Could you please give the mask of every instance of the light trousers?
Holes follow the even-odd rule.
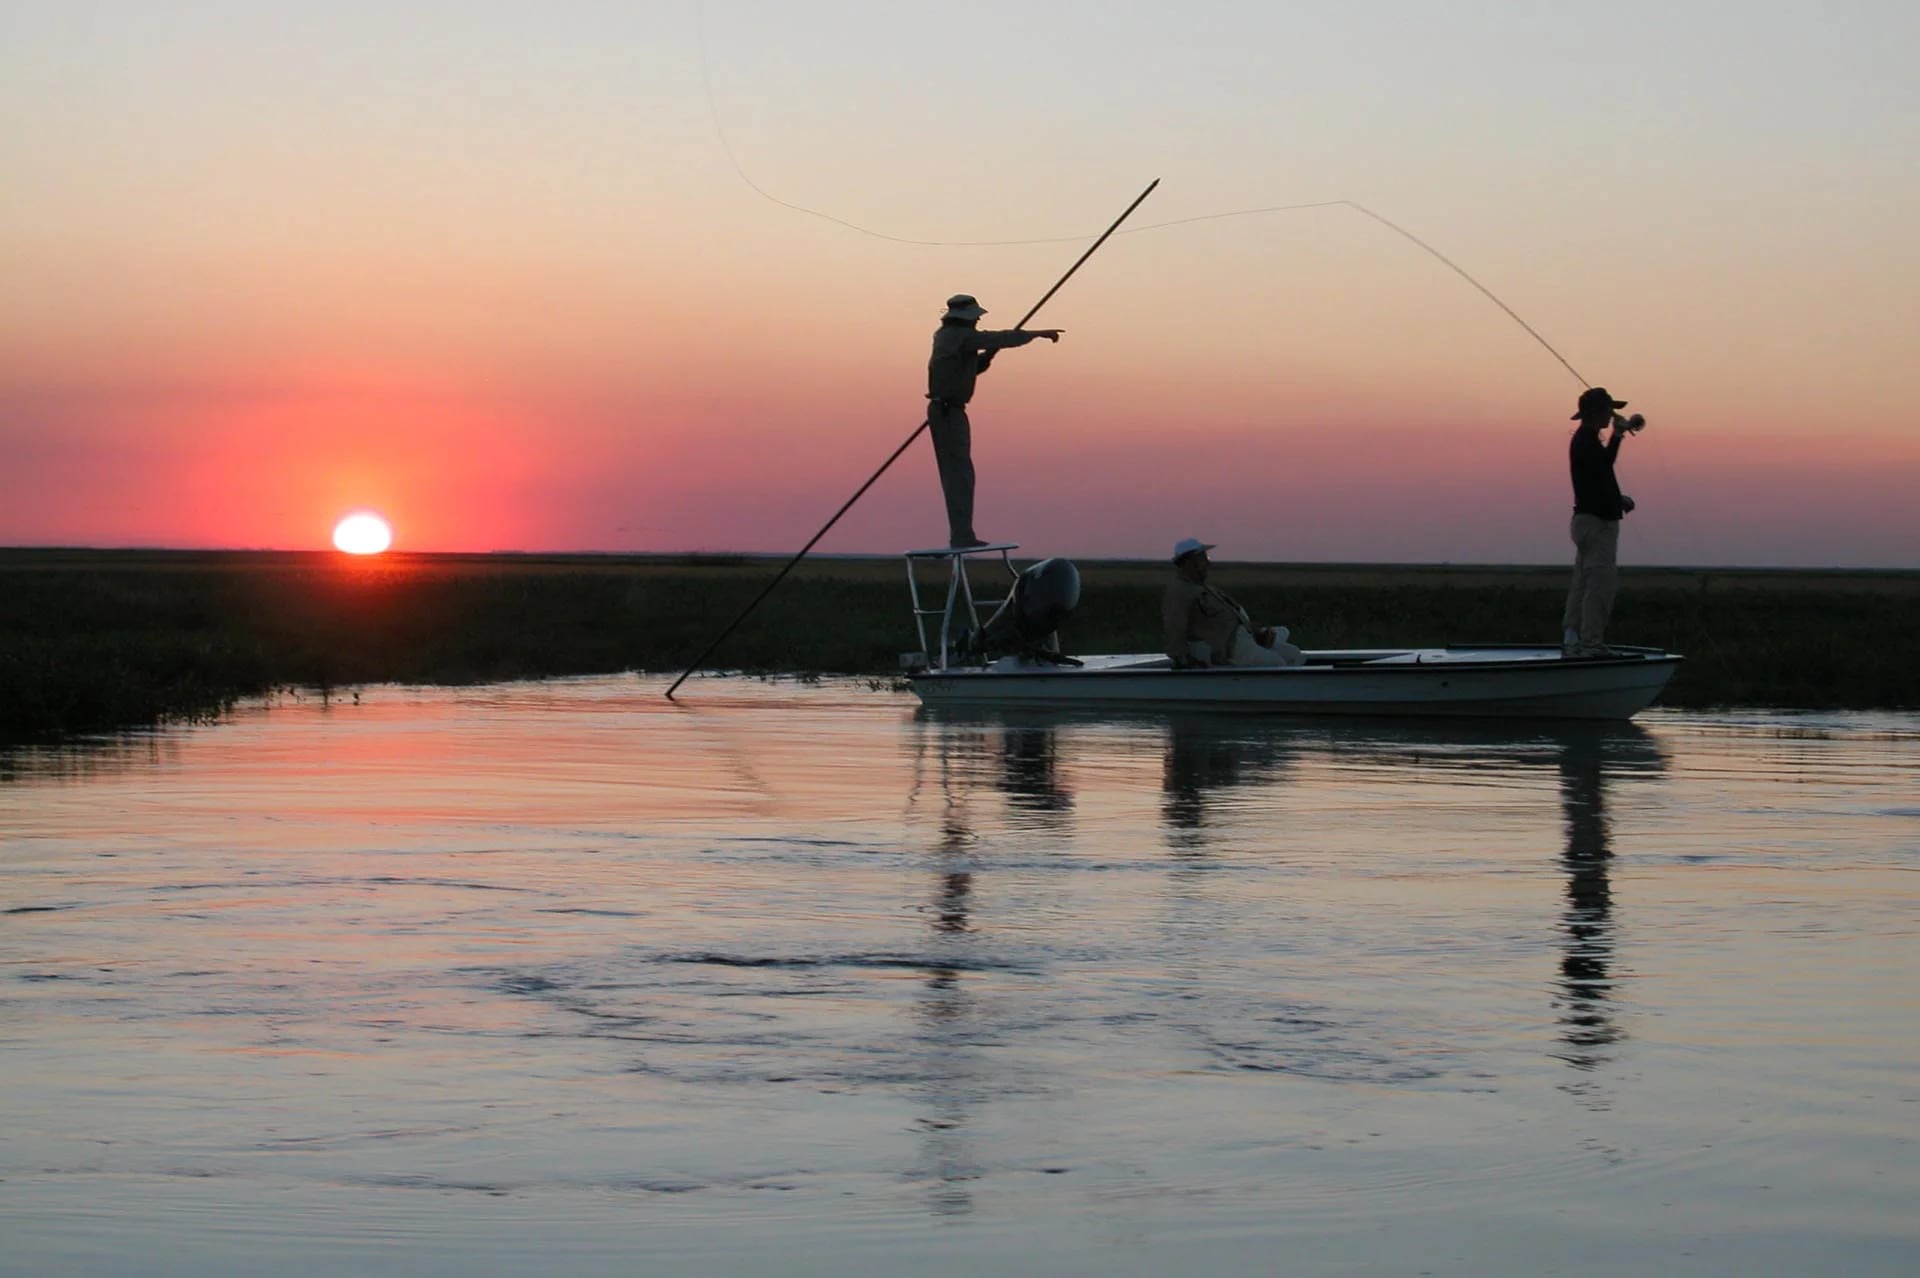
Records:
[[[1287,641],[1288,630],[1283,627],[1275,627],[1275,641],[1271,647],[1260,645],[1245,626],[1236,628],[1231,652],[1224,660],[1214,654],[1210,645],[1203,641],[1192,641],[1188,650],[1196,659],[1209,660],[1218,665],[1245,666],[1296,666],[1306,664],[1302,650]]]
[[[1572,641],[1583,647],[1601,647],[1616,593],[1618,541],[1621,521],[1605,519],[1591,514],[1574,514],[1571,524],[1571,537],[1575,547],[1573,573],[1563,614],[1563,642]]]

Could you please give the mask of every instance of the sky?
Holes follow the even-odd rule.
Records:
[[[1920,7],[1908,3],[1324,4],[818,0],[814,3],[204,0],[0,0],[0,545],[321,548],[347,511],[381,511],[402,550],[794,551],[921,422],[928,342],[947,294],[969,291],[1010,327],[1151,179],[1161,186],[1032,322],[1067,332],[1000,357],[972,404],[981,533],[1041,554],[1156,557],[1199,535],[1228,560],[1544,563],[1568,559],[1567,419],[1584,379],[1605,385],[1650,421],[1622,450],[1618,475],[1638,504],[1621,540],[1627,564],[1920,567],[1920,440],[1913,347],[1920,336]],[[944,542],[946,524],[925,435],[820,543],[822,553],[891,553]],[[1352,200],[1416,234],[1501,298],[1580,375],[1441,262],[1346,205],[1220,218],[1223,212]]]

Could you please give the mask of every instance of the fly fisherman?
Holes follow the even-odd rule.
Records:
[[[1624,419],[1614,410],[1627,405],[1599,386],[1583,391],[1572,419],[1580,423],[1570,442],[1569,462],[1574,498],[1571,535],[1576,551],[1573,573],[1563,615],[1562,651],[1565,656],[1605,656],[1604,633],[1614,601],[1617,576],[1617,550],[1621,519],[1635,507],[1632,499],[1622,495],[1613,470],[1625,434],[1638,432],[1645,424],[1640,414]],[[1604,444],[1600,434],[1610,426],[1612,431]]]
[[[978,374],[987,370],[997,350],[1025,345],[1039,336],[1057,343],[1063,330],[979,330],[976,323],[986,312],[971,295],[961,294],[950,297],[940,327],[933,336],[928,371],[928,406],[927,415],[948,517],[951,548],[963,549],[986,545],[975,533],[973,523],[975,474],[970,453],[970,424],[966,408],[973,394]]]

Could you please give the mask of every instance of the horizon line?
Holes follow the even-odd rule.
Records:
[[[792,558],[792,552],[712,549],[671,551],[490,549],[482,551],[462,550],[389,549],[369,555],[352,555],[331,547],[265,547],[130,545],[0,544],[0,555],[34,554],[300,555],[369,562],[391,557],[446,558],[713,559],[747,559],[777,562]],[[1323,568],[1434,568],[1487,570],[1510,569],[1560,569],[1568,566],[1557,560],[1493,561],[1415,560],[1221,559],[1216,563]],[[1693,572],[1832,572],[1889,574],[1920,574],[1920,566],[1895,567],[1852,564],[1797,565],[1787,564],[1709,564],[1672,561],[1648,561],[1621,565],[1622,570],[1645,568]],[[810,553],[810,559],[845,561],[878,561],[905,558],[907,551],[867,552]],[[1159,556],[1087,555],[1069,557],[1089,563],[1166,565],[1169,561]],[[1023,555],[1019,558],[1045,558],[1070,556]]]

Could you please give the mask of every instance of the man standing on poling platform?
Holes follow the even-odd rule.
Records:
[[[949,297],[941,325],[934,335],[928,370],[928,419],[949,522],[949,546],[959,550],[987,544],[974,533],[973,520],[975,474],[970,452],[970,423],[966,408],[974,392],[977,375],[987,370],[996,351],[1025,345],[1040,336],[1057,343],[1063,330],[978,330],[977,321],[987,313],[970,294]]]

